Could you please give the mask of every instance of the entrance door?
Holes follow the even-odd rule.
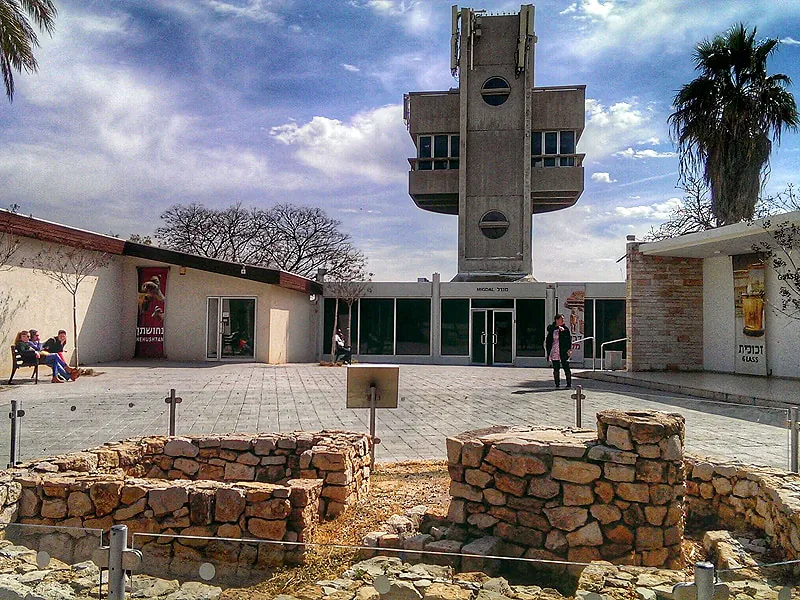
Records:
[[[208,297],[207,302],[207,359],[213,360],[228,359],[243,359],[250,360],[254,359],[255,336],[256,298]]]
[[[514,361],[514,310],[486,309],[474,309],[471,315],[471,360],[473,364],[486,365],[511,365]]]

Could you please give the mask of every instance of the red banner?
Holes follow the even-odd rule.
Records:
[[[137,323],[135,356],[145,358],[164,358],[164,326],[167,278],[169,269],[164,267],[138,267],[138,318]]]

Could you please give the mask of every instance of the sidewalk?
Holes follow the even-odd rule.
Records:
[[[757,406],[786,408],[800,405],[800,379],[782,378],[707,372],[642,372],[581,370],[574,372],[575,377],[615,383],[711,399],[719,401]]]

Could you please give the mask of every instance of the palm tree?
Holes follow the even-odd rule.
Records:
[[[785,89],[792,82],[785,74],[768,75],[766,62],[779,43],[777,39],[756,40],[756,27],[750,31],[741,23],[732,27],[724,34],[698,44],[694,53],[695,69],[702,74],[681,88],[674,99],[675,110],[669,117],[671,135],[678,143],[681,179],[685,181],[702,169],[704,179],[711,189],[712,210],[719,226],[751,218],[768,168],[773,141],[779,143],[783,129],[796,130],[799,122],[797,108],[793,95]]]
[[[57,10],[52,0],[0,0],[0,65],[9,101],[13,101],[14,86],[13,71],[21,72],[23,69],[31,74],[39,68],[32,49],[39,46],[38,38],[30,20],[40,29],[52,35],[54,28],[54,21]]]

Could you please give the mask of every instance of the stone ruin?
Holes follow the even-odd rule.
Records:
[[[684,520],[685,469],[683,460],[684,424],[683,416],[646,411],[634,412],[606,411],[597,414],[597,430],[520,427],[500,427],[468,432],[446,439],[451,500],[446,521],[423,532],[416,527],[405,527],[406,531],[374,532],[364,541],[369,546],[460,553],[462,569],[491,570],[494,563],[479,556],[502,556],[559,561],[588,562],[602,559],[618,564],[680,568]]]
[[[193,436],[169,438],[160,436],[132,439],[9,469],[0,484],[4,522],[58,527],[62,530],[9,527],[5,537],[25,536],[24,545],[46,551],[67,563],[89,559],[98,544],[98,536],[80,535],[80,528],[107,531],[113,524],[126,524],[131,534],[146,534],[140,539],[146,572],[154,574],[189,575],[204,561],[216,562],[218,576],[257,574],[277,565],[303,562],[304,547],[290,542],[306,542],[321,518],[333,518],[369,493],[371,438],[365,434],[324,430],[318,433],[244,434]],[[230,538],[287,542],[283,544],[233,542]],[[220,539],[192,540],[169,536],[191,536]]]

